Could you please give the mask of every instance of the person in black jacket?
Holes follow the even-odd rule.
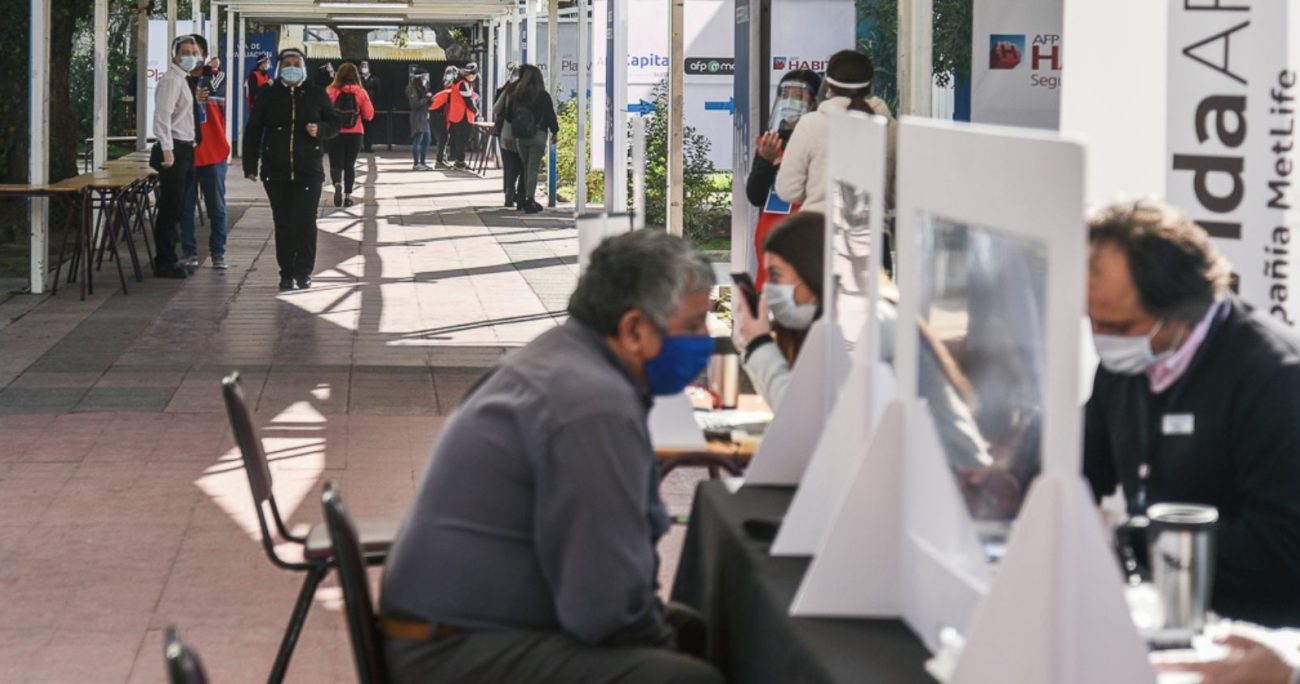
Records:
[[[1179,502],[1213,505],[1219,510],[1212,608],[1222,616],[1273,626],[1300,624],[1300,336],[1266,312],[1252,310],[1229,295],[1229,263],[1214,250],[1205,231],[1182,214],[1156,200],[1111,206],[1090,223],[1088,311],[1101,364],[1086,408],[1083,470],[1098,500],[1113,494],[1120,485],[1130,515],[1142,515],[1152,503]]]
[[[761,208],[765,206],[772,191],[779,168],[780,156],[784,146],[789,140],[800,118],[816,108],[816,97],[821,85],[821,78],[812,70],[794,70],[783,75],[777,90],[777,97],[769,123],[770,130],[760,135],[756,142],[756,155],[746,182],[746,196],[753,206]]]
[[[359,64],[362,84],[378,114],[378,110],[383,107],[381,99],[381,80],[371,72],[368,60],[362,60]],[[373,131],[378,128],[378,124],[365,127],[364,142],[365,152],[369,153],[373,151]]]
[[[340,120],[325,90],[308,81],[305,56],[295,48],[280,52],[277,82],[257,97],[243,136],[243,165],[245,176],[250,180],[261,179],[272,207],[281,291],[310,288],[316,253],[317,213],[325,174],[322,162],[322,142],[338,135]]]
[[[519,65],[519,79],[505,90],[505,103],[502,108],[506,121],[510,124],[518,155],[521,159],[524,181],[515,200],[518,209],[530,214],[541,212],[543,208],[534,198],[543,160],[545,156],[550,135],[558,134],[559,127],[552,99],[547,91],[540,69],[533,65]]]

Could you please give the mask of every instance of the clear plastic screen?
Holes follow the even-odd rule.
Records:
[[[832,184],[831,213],[833,227],[828,252],[831,269],[831,281],[828,285],[835,320],[851,350],[856,343],[866,319],[868,296],[867,282],[871,241],[869,222],[870,200],[869,193],[842,179],[835,179]]]
[[[928,402],[945,456],[979,530],[987,554],[993,561],[1000,557],[1008,531],[1019,510],[1029,483],[1040,471],[1045,356],[1046,246],[1037,241],[984,227],[964,225],[935,215],[921,214],[918,226],[920,301],[918,347],[918,395]]]

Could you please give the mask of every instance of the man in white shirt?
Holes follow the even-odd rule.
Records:
[[[179,238],[180,223],[186,191],[195,178],[195,149],[201,134],[197,124],[198,112],[195,96],[187,80],[188,75],[202,64],[202,50],[192,34],[176,38],[171,47],[172,63],[158,84],[153,125],[156,142],[150,162],[159,172],[160,182],[158,215],[155,224],[156,257],[153,270],[156,277],[184,279],[188,274],[188,270],[178,263],[176,248]]]

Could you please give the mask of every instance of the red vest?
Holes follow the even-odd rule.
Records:
[[[203,109],[206,120],[201,122],[202,141],[195,150],[195,167],[202,167],[214,165],[228,160],[232,149],[226,139],[223,105],[225,99],[214,97],[209,97]]]

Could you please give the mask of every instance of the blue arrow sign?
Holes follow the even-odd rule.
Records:
[[[727,101],[714,101],[712,102],[706,101],[704,107],[706,111],[725,111],[734,116],[734,96]]]
[[[628,105],[627,110],[630,113],[635,113],[642,117],[648,116],[648,115],[657,111],[657,108],[655,104],[641,99],[638,103]]]

